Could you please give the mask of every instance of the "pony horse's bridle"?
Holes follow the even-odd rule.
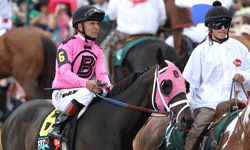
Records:
[[[169,105],[168,107],[168,105],[165,101],[162,94],[158,79],[158,73],[160,74],[164,72],[168,69],[168,65],[167,67],[163,68],[162,69],[158,71],[158,67],[157,66],[155,71],[154,78],[154,83],[152,95],[152,105],[155,110],[156,110],[155,103],[155,97],[157,93],[156,90],[157,87],[158,89],[158,93],[160,96],[162,102],[165,108],[169,113],[168,117],[171,119],[171,123],[173,126],[177,126],[178,122],[178,119],[181,113],[188,107],[190,107],[189,103],[188,105],[188,101],[187,99],[183,99],[178,101],[174,103]],[[177,115],[170,109],[173,108],[179,105],[182,105],[180,104],[185,104],[185,106],[180,110],[179,111],[177,114]]]

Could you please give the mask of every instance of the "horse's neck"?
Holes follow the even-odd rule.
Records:
[[[120,99],[121,102],[127,103],[131,105],[135,105],[141,107],[151,107],[152,109],[151,100],[152,93],[153,87],[154,73],[155,67],[153,68],[139,77],[138,77],[136,81],[129,86],[125,91],[113,97],[115,99]]]
[[[151,100],[153,84],[154,73],[152,73],[154,69],[153,70],[151,69],[143,75],[136,80],[129,88],[122,93],[113,97],[113,99],[116,99],[130,105],[132,105],[145,108],[152,108]],[[119,130],[124,133],[124,129],[126,132],[127,136],[135,136],[136,134],[144,124],[147,120],[150,115],[150,113],[142,112],[138,110],[132,110],[128,108],[124,109],[119,108],[117,107],[122,107],[120,106],[116,107],[116,108],[118,112],[116,113],[120,115],[120,119],[116,120],[118,124],[124,127]],[[128,135],[132,133],[134,135]]]

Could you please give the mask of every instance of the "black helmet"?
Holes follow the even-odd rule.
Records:
[[[95,7],[91,5],[84,5],[80,7],[73,13],[73,21],[72,25],[75,29],[79,28],[77,27],[77,23],[87,21],[96,20],[94,21],[99,21],[101,22],[104,18],[105,14],[104,11],[100,10]]]
[[[211,22],[218,21],[230,21],[231,23],[232,18],[228,10],[224,7],[222,5],[219,1],[215,1],[214,3],[213,1],[213,7],[208,10],[205,16],[205,27],[206,25],[208,28],[208,24]]]

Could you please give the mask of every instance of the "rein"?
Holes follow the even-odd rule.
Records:
[[[250,139],[247,135],[242,123],[240,120],[239,112],[237,111],[239,111],[238,108],[237,101],[238,93],[241,91],[235,91],[235,82],[237,81],[233,80],[232,83],[230,95],[229,104],[229,114],[227,119],[227,123],[222,133],[221,138],[219,142],[219,144],[218,146],[216,140],[215,142],[215,146],[213,146],[217,149],[221,149],[218,147],[220,147],[222,140],[224,136],[224,133],[226,129],[229,124],[229,120],[231,111],[231,105],[230,105],[232,100],[232,96],[233,90],[234,89],[235,94],[235,98],[237,113],[238,120],[243,131],[245,136],[246,136],[249,141],[250,141]],[[248,100],[249,98],[249,97],[242,83],[240,83],[241,86],[247,98]]]
[[[107,101],[118,105],[126,108],[137,110],[151,113],[156,113],[166,115],[170,114],[169,113],[165,111],[162,111],[153,109],[149,109],[136,106],[124,103],[116,100],[101,96],[98,94],[96,93],[94,94],[101,98]]]
[[[242,123],[240,120],[240,118],[237,105],[237,99],[236,101],[236,106],[237,112],[238,120],[243,131],[245,136],[247,137],[248,141],[250,141],[250,139],[247,135]],[[247,98],[248,100],[249,98],[249,97],[242,83],[241,82],[241,86]],[[235,94],[238,94],[240,92],[238,91],[234,91],[237,92],[238,92],[238,93]]]

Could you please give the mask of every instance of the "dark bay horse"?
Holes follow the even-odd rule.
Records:
[[[151,57],[155,55],[155,53],[159,47],[162,51],[164,59],[172,62],[176,61],[179,57],[179,56],[173,48],[169,46],[164,42],[159,40],[148,40],[139,43],[132,47],[129,51],[126,56],[123,60],[121,66],[111,66],[112,65],[111,61],[113,60],[111,58],[110,62],[110,71],[112,76],[111,79],[114,78],[113,83],[114,84],[124,79],[134,72],[142,71],[147,68],[156,64],[157,64],[156,60]]]
[[[32,27],[22,27],[18,28],[15,28],[7,32],[0,37],[0,79],[12,76],[18,81],[24,90],[26,94],[29,99],[50,98],[52,94],[49,92],[45,93],[43,89],[47,87],[51,87],[55,72],[56,46],[53,41],[38,30]]]
[[[163,108],[172,112],[175,122],[173,122],[179,130],[185,130],[190,129],[193,122],[191,111],[189,106],[187,103],[185,81],[178,69],[168,61],[165,61],[159,49],[157,52],[157,64],[147,71],[143,73],[125,89],[115,94],[111,93],[127,83],[128,78],[115,85],[113,89],[109,94],[112,99],[132,105],[150,109],[153,109],[154,103],[158,100],[166,104]],[[96,97],[81,118],[80,116],[76,127],[75,146],[76,150],[84,149],[85,150],[113,150],[122,149],[131,150],[133,140],[137,133],[147,120],[151,114],[150,112],[145,112],[122,107],[118,105],[108,102],[98,97]],[[53,109],[53,105],[49,102],[44,100],[34,100],[22,104],[11,114],[3,126],[1,138],[3,147],[4,150],[11,150],[15,149],[24,150],[31,150],[35,149],[36,137],[40,126],[45,116]],[[162,98],[158,99],[160,94]]]
[[[133,146],[134,150],[160,150],[158,147],[160,144],[164,133],[166,129],[167,125],[170,120],[168,117],[162,116],[152,115],[149,119],[141,129],[138,133],[134,140]],[[181,72],[181,74],[184,70],[186,64],[192,52],[193,51],[187,51],[186,54],[178,58],[174,63],[179,69]]]

